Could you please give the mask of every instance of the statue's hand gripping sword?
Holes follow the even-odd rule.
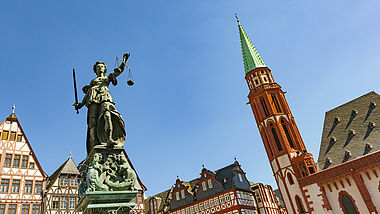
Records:
[[[76,81],[75,70],[73,67],[73,78],[74,88],[75,98],[75,102],[74,104],[76,109],[76,113],[79,114],[79,110],[77,108],[78,103],[79,105],[78,100],[77,90]]]

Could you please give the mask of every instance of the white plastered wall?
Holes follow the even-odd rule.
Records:
[[[330,203],[332,209],[332,213],[341,213],[343,214],[342,208],[340,207],[339,198],[339,192],[344,191],[345,191],[353,198],[357,208],[360,213],[368,213],[368,210],[356,185],[352,177],[348,177],[349,180],[351,184],[351,187],[343,178],[344,189],[343,187],[337,179],[336,182],[338,189],[336,189],[332,181],[329,183],[332,191],[330,192],[329,188],[327,188],[327,185],[324,185],[327,198]]]
[[[368,172],[371,179],[370,179],[362,172],[361,174],[364,182],[369,193],[371,197],[372,201],[379,212],[380,212],[380,188],[379,190],[380,184],[380,179],[379,175],[377,178],[376,175],[370,170],[366,171]],[[374,168],[374,171],[375,169],[378,176],[380,172],[380,171],[378,168]]]

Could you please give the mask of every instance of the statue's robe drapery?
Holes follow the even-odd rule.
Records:
[[[88,155],[90,153],[94,146],[102,144],[107,144],[109,140],[108,135],[105,129],[105,122],[104,115],[107,111],[110,112],[112,124],[112,140],[118,143],[114,146],[123,146],[125,142],[126,138],[125,124],[123,119],[116,109],[114,105],[115,104],[110,94],[108,87],[110,83],[114,77],[114,72],[104,77],[98,77],[92,80],[87,88],[85,99],[85,104],[88,108],[87,121],[88,126],[86,146]],[[95,136],[93,139],[90,135],[90,131],[91,127],[95,129]]]

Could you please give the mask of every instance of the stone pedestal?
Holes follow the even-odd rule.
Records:
[[[86,159],[80,163],[78,167],[82,178],[82,182],[79,187],[79,194],[80,200],[77,206],[76,210],[85,214],[128,214],[130,211],[136,204],[132,201],[138,192],[136,185],[137,177],[135,172],[129,165],[124,153],[123,148],[111,148],[103,146],[96,146],[91,152]]]
[[[129,214],[130,210],[133,209],[136,204],[130,201],[135,197],[136,197],[137,191],[108,191],[106,192],[100,191],[98,192],[93,192],[85,193],[79,202],[78,207],[77,205],[77,210],[83,212],[83,214]]]

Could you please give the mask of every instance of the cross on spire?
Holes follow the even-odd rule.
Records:
[[[12,108],[12,113],[14,114],[15,109],[15,105],[13,105]]]

